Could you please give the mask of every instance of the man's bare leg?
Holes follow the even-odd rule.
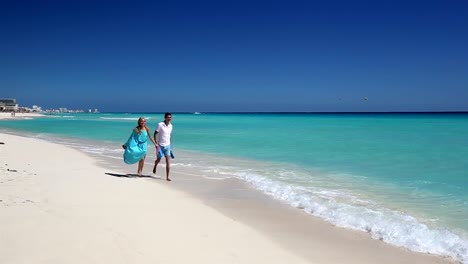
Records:
[[[170,169],[170,156],[165,156],[166,166],[166,179],[167,181],[171,181],[170,177],[169,179]]]
[[[153,173],[156,174],[157,165],[158,165],[161,159],[159,156],[155,161],[155,163],[153,169]]]

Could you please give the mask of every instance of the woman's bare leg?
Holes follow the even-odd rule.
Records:
[[[145,160],[145,157],[144,157],[139,161],[138,166],[138,175],[141,176],[142,176],[142,173]]]

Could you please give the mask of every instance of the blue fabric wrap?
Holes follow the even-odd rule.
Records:
[[[146,130],[142,130],[140,135],[134,130],[128,140],[125,144],[126,148],[123,156],[124,158],[124,162],[127,164],[133,164],[138,162],[139,161],[146,155],[147,151],[147,145],[148,135]]]
[[[159,153],[157,149],[156,152],[156,153],[158,157],[163,157],[165,156],[163,152],[161,146],[159,149]],[[170,152],[170,156],[173,160],[175,157],[175,156],[172,151],[171,149]]]

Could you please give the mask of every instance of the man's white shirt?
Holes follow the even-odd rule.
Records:
[[[171,123],[168,124],[170,125],[166,125],[165,122],[160,122],[157,127],[156,130],[158,133],[159,137],[158,144],[161,146],[166,146],[170,145],[171,141],[171,136],[172,130],[173,128]]]

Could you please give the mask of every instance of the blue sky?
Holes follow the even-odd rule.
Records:
[[[14,97],[23,106],[39,105],[45,108],[65,107],[72,108],[98,108],[102,111],[173,111],[433,111],[468,110],[468,1],[229,1],[2,1],[0,11],[0,97]]]

